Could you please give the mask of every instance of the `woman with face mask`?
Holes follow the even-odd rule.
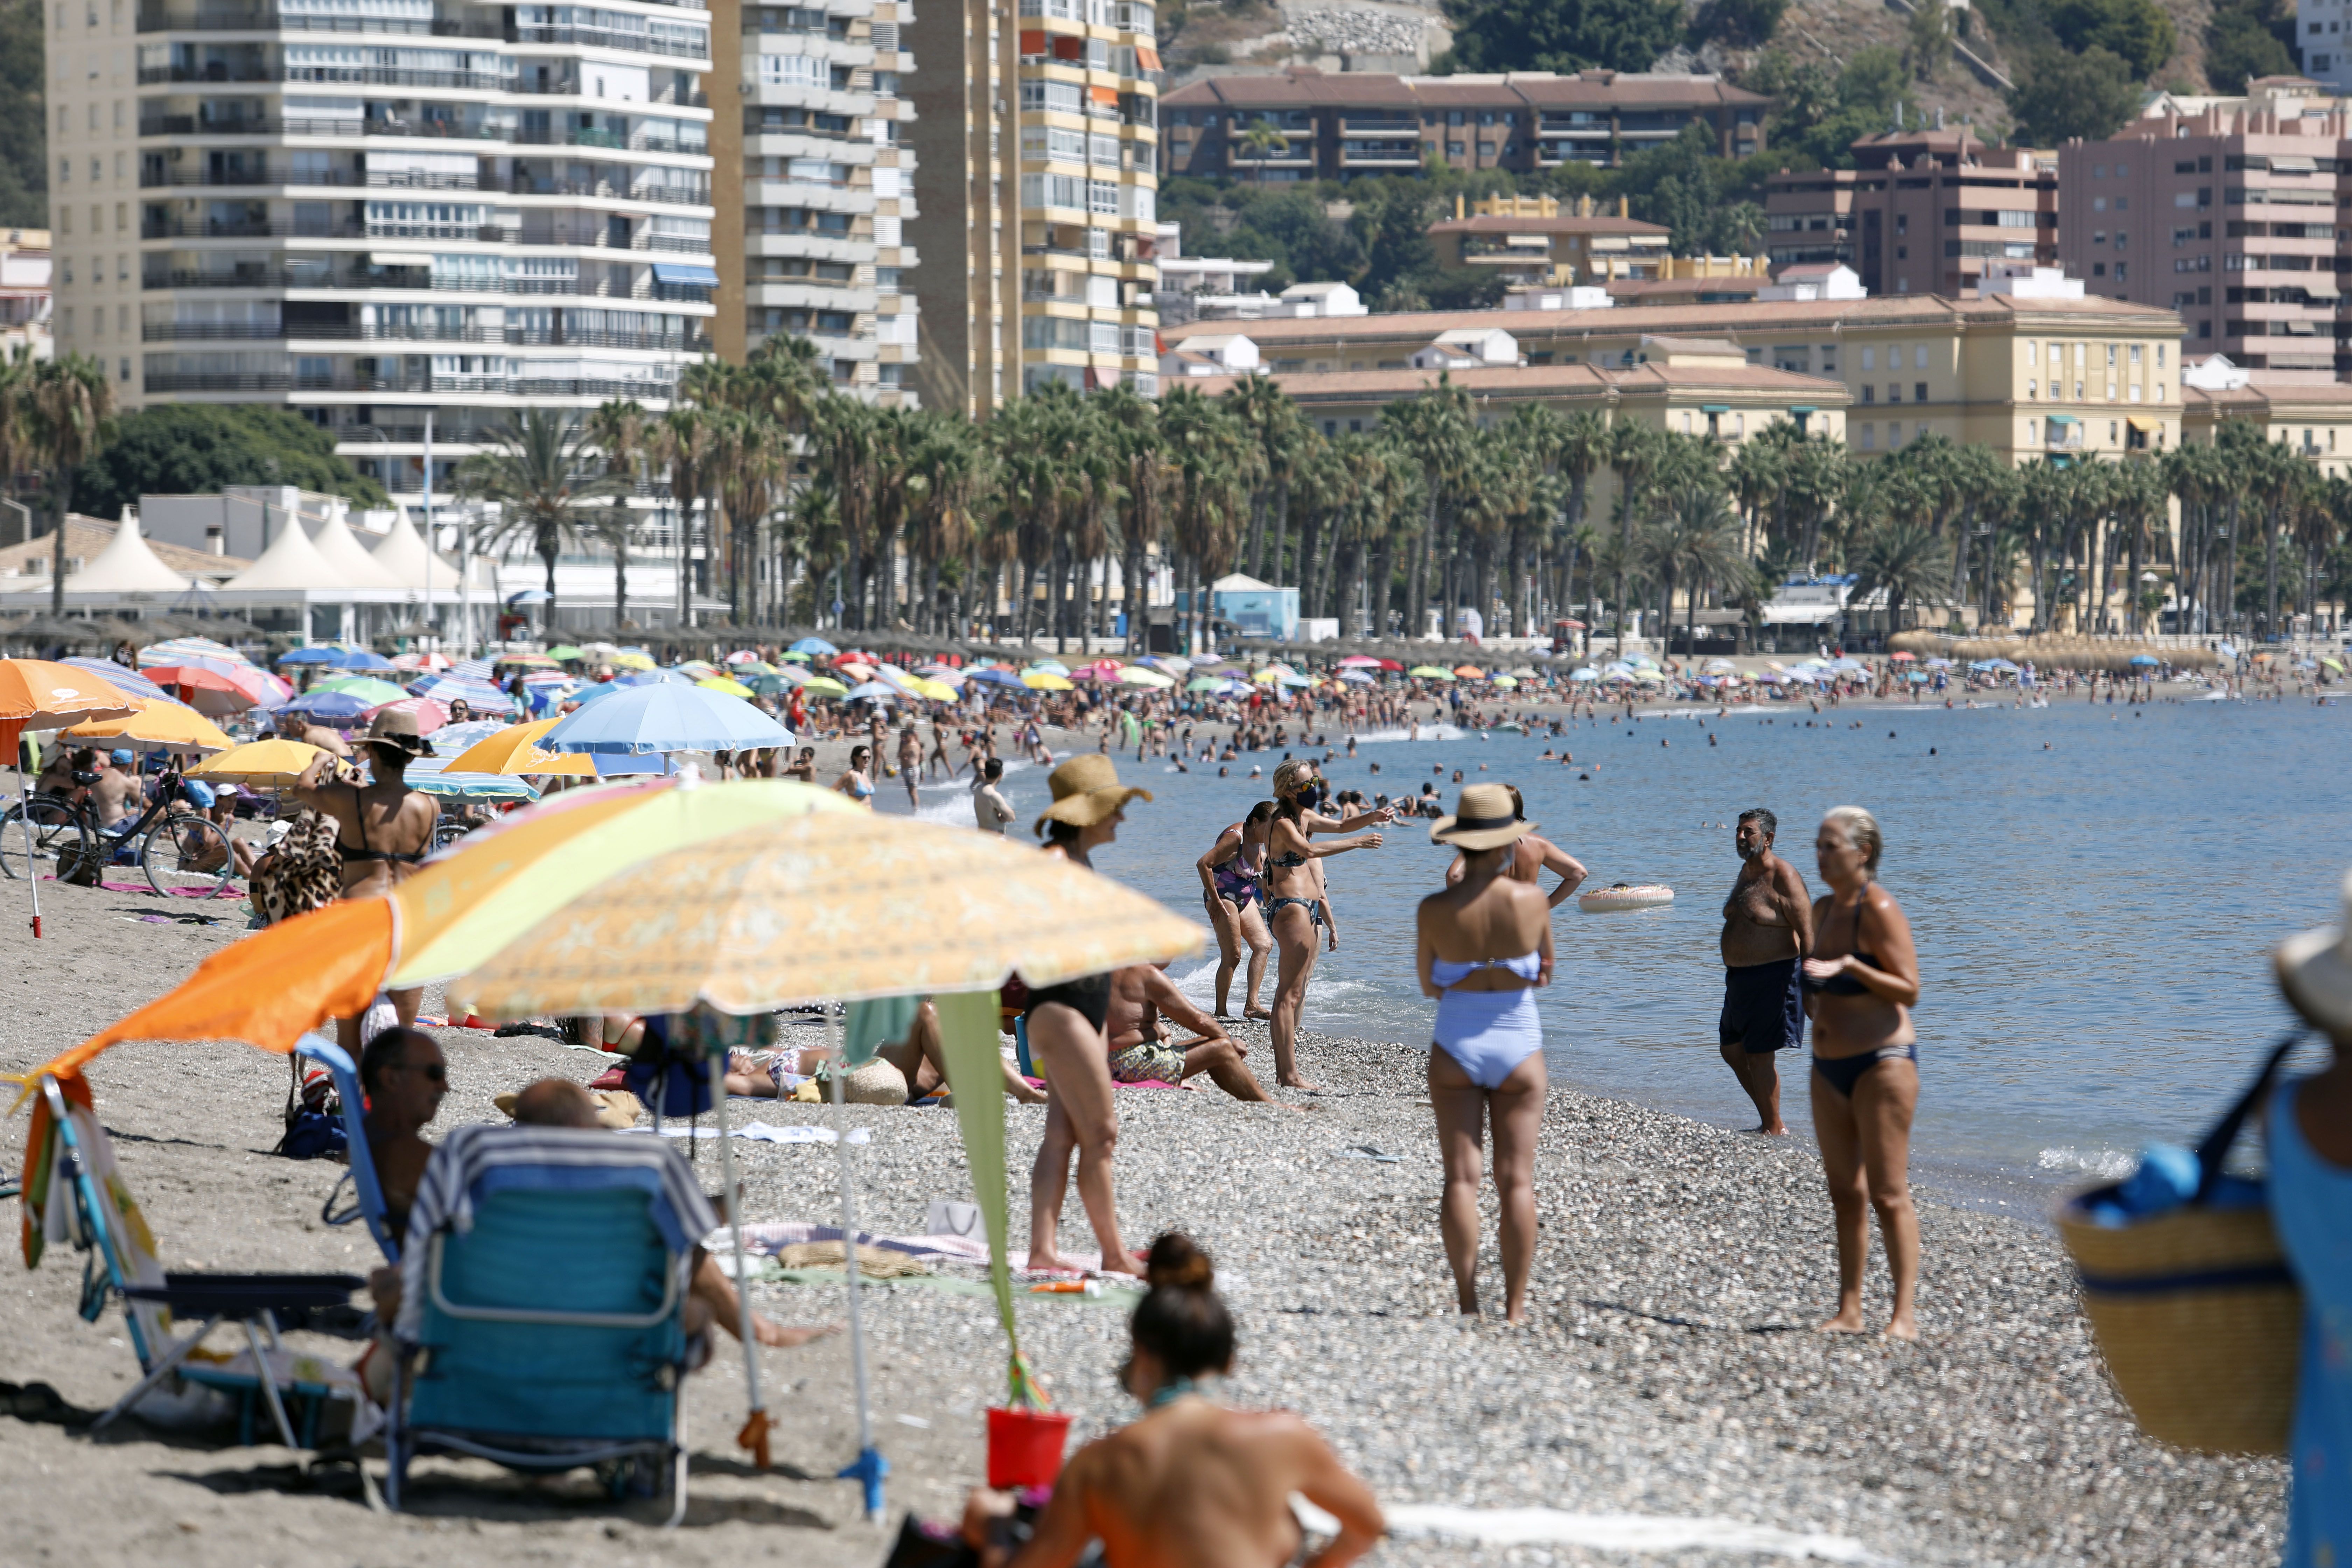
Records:
[[[1299,1075],[1296,1057],[1296,1038],[1305,992],[1316,962],[1316,932],[1324,931],[1328,949],[1336,952],[1339,939],[1319,861],[1356,847],[1379,847],[1383,837],[1376,831],[1317,846],[1308,837],[1315,832],[1345,832],[1368,823],[1386,823],[1392,815],[1386,807],[1347,818],[1330,818],[1314,808],[1321,803],[1323,784],[1311,760],[1293,759],[1279,765],[1271,780],[1276,805],[1269,828],[1265,876],[1267,920],[1279,954],[1277,984],[1269,1026],[1279,1085],[1313,1092],[1315,1089]]]

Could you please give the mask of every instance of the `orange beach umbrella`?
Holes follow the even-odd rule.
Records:
[[[14,760],[24,732],[64,729],[87,721],[127,718],[138,711],[138,706],[122,691],[100,677],[74,668],[47,660],[0,658],[0,747]],[[32,858],[32,837],[25,834],[27,880],[32,900],[31,928],[36,940],[42,935],[38,895],[38,869]],[[30,771],[20,768],[20,800],[29,819]]]

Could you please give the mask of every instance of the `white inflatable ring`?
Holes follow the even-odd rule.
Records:
[[[1671,888],[1657,884],[1632,885],[1619,883],[1609,888],[1584,893],[1578,899],[1580,909],[1586,912],[1606,912],[1650,908],[1671,904],[1675,897]]]

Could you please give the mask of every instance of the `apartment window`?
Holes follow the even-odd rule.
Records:
[[[1448,157],[1459,157],[1465,155],[1465,142],[1458,141],[1449,141],[1446,144]]]
[[[2038,400],[2038,381],[2030,378],[2027,386],[2027,400]]]
[[[1888,383],[1887,387],[1887,403],[1892,404],[1900,404],[1902,400],[1902,388],[1900,383]]]
[[[2040,445],[2039,422],[2030,418],[2024,421],[2025,444],[2029,446]]]
[[[1918,383],[1914,384],[1914,401],[1919,403],[1928,401],[1927,384]]]
[[[1887,445],[1890,451],[1899,447],[1902,438],[1902,425],[1898,422],[1890,422],[1888,427]]]
[[[1875,369],[1875,349],[1870,346],[1864,346],[1861,352],[1861,367],[1865,372]]]
[[[1876,400],[1876,384],[1865,383],[1861,386],[1862,401],[1866,405],[1874,404]]]
[[[1458,128],[1464,126],[1465,122],[1464,111],[1458,110],[1447,111],[1445,123],[1450,128]]]
[[[1872,451],[1875,449],[1874,426],[1865,422],[1861,427],[1860,449],[1864,451]]]
[[[2025,363],[2031,365],[2038,363],[2038,341],[2027,339],[2024,342],[2024,352]]]
[[[2166,362],[2166,345],[2158,344],[2156,350],[2156,364],[2158,368],[2164,368]]]

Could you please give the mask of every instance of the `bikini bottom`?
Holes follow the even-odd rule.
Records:
[[[1885,1061],[1906,1059],[1916,1062],[1918,1058],[1916,1042],[1899,1046],[1891,1046],[1849,1057],[1824,1058],[1817,1054],[1812,1057],[1812,1067],[1832,1089],[1842,1095],[1850,1098],[1861,1079],[1872,1068]]]
[[[1483,1089],[1496,1090],[1523,1061],[1542,1049],[1541,1029],[1532,986],[1494,991],[1449,990],[1440,997],[1433,1030],[1433,1043],[1452,1058]]]
[[[1319,900],[1291,897],[1277,897],[1270,900],[1267,905],[1267,920],[1270,926],[1285,907],[1295,905],[1307,909],[1313,928],[1320,930],[1324,924]]]

